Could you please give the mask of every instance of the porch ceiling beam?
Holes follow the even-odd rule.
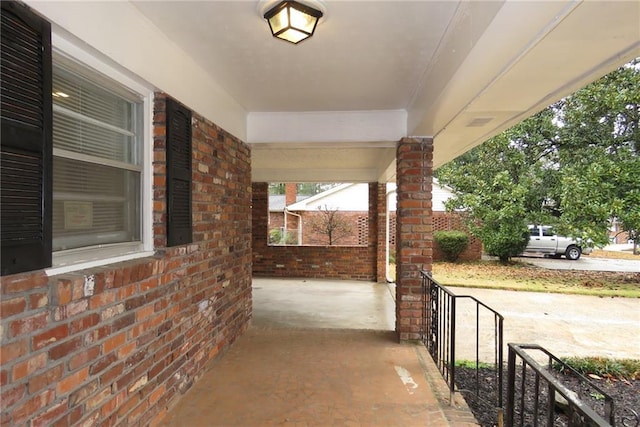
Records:
[[[305,112],[250,112],[247,117],[247,143],[303,143],[318,142],[322,143],[341,142],[354,142],[361,143],[387,141],[397,142],[406,135],[407,114],[405,110],[386,110],[382,111],[327,111]]]
[[[351,168],[343,169],[328,169],[324,168],[308,169],[294,169],[296,168],[287,169],[277,168],[267,169],[262,168],[258,170],[252,170],[252,182],[294,182],[298,183],[305,182],[352,182],[356,183],[360,182],[364,183],[373,182],[377,182],[380,171],[376,169],[355,169]]]

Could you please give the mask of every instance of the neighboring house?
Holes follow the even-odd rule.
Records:
[[[270,195],[269,200],[269,229],[271,234],[279,238],[285,235],[289,237],[285,240],[279,240],[280,244],[307,245],[327,245],[327,236],[312,230],[312,222],[316,221],[322,210],[335,210],[346,223],[350,225],[351,232],[337,241],[337,245],[367,245],[368,225],[367,217],[369,208],[368,191],[368,183],[345,183],[310,197],[288,195],[291,203],[286,203],[285,195]],[[445,202],[453,196],[452,190],[440,184],[434,177],[432,186],[433,222],[434,230],[467,230],[459,214],[446,212]],[[387,184],[387,193],[389,220],[389,246],[391,251],[395,251],[396,231],[396,184]],[[480,259],[482,246],[479,240],[471,236],[469,248],[462,254],[461,259],[470,260]],[[434,246],[434,256],[436,260],[443,259],[438,249]]]
[[[628,232],[622,230],[622,226],[618,220],[615,218],[611,220],[611,225],[609,229],[609,237],[611,244],[630,244],[634,242],[630,237]]]
[[[321,211],[337,211],[336,220],[345,226],[348,230],[339,235],[334,244],[364,246],[368,245],[368,213],[369,209],[368,190],[368,183],[345,183],[287,206],[287,210],[290,215],[297,215],[300,219],[298,232],[301,237],[300,244],[307,245],[328,245],[328,235],[314,230],[313,224],[321,222],[324,215]]]
[[[269,214],[268,218],[269,244],[301,244],[298,240],[299,216],[287,213],[285,209],[288,205],[292,204],[310,197],[306,195],[298,195],[296,191],[296,184],[292,183],[286,183],[286,194],[280,195],[269,195]]]

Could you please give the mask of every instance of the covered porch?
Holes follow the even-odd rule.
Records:
[[[472,426],[477,424],[461,395],[457,394],[454,404],[450,406],[448,388],[423,344],[417,342],[398,344],[394,331],[394,285],[359,281],[273,278],[253,278],[253,318],[250,328],[219,361],[168,411],[165,419],[160,425],[164,427],[193,426],[394,426]]]
[[[214,409],[229,409],[234,417],[259,416],[273,409],[268,422],[369,424],[374,408],[389,425],[446,425],[451,422],[437,400],[437,388],[424,379],[430,365],[417,348],[403,342],[420,338],[423,314],[420,272],[432,269],[431,181],[434,169],[566,95],[640,55],[640,3],[624,1],[331,1],[314,37],[296,46],[272,38],[260,12],[270,1],[154,1],[74,2],[28,0],[2,3],[2,49],[27,56],[30,73],[22,60],[3,61],[2,81],[13,95],[2,99],[2,193],[13,187],[12,216],[19,229],[23,222],[22,197],[28,194],[35,228],[13,234],[3,215],[1,297],[1,425],[148,426],[172,420],[179,406],[193,404],[191,389],[205,399],[218,386]],[[395,181],[398,189],[397,288],[393,300],[395,326],[378,332],[261,328],[253,314],[260,291],[251,287],[257,264],[290,272],[306,260],[291,248],[270,249],[266,231],[254,221],[267,213],[265,201],[268,182],[368,182],[377,205],[380,186]],[[362,257],[351,249],[319,250],[306,270],[344,279]],[[362,281],[380,281],[381,209],[376,208],[366,257],[374,259]],[[84,188],[67,192],[51,178],[73,170],[78,161],[84,174],[67,182]],[[113,220],[126,204],[126,218],[106,224],[115,230],[101,241],[97,218]],[[338,390],[346,397],[314,407],[314,387],[330,400]],[[17,161],[26,180],[10,174],[4,155]],[[96,165],[123,177],[121,181],[95,177]],[[118,147],[116,161],[102,152],[103,141]],[[76,141],[86,127],[100,129],[99,136]],[[63,244],[66,232],[80,233],[72,249]],[[124,109],[101,114],[113,96]],[[252,364],[257,368],[240,382],[238,368]],[[294,376],[285,361],[292,353],[300,364]],[[258,350],[270,351],[273,369],[262,363]],[[314,409],[304,415],[289,405],[290,400]],[[252,399],[264,399],[264,411],[254,410]],[[314,365],[312,357],[325,355],[327,366]],[[25,146],[23,127],[34,137]],[[282,406],[275,411],[274,393]]]

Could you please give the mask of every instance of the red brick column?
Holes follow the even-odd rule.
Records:
[[[396,329],[400,341],[420,339],[423,320],[421,279],[420,270],[431,271],[433,239],[432,196],[433,142],[431,138],[404,138],[399,143],[397,149],[397,261],[396,284]]]
[[[267,248],[268,238],[268,183],[264,182],[252,183],[252,244],[253,262],[259,261],[265,254]]]
[[[375,196],[375,202],[377,205],[377,234],[376,247],[377,269],[377,282],[380,283],[386,282],[386,271],[387,223],[386,183],[378,183],[376,186],[375,193],[371,195]]]
[[[379,273],[380,264],[378,255],[378,237],[379,221],[378,219],[381,212],[379,210],[377,201],[378,183],[374,182],[368,184],[368,222],[367,226],[368,232],[368,247],[371,251],[375,277],[374,278],[377,282],[381,282],[381,278],[378,273]]]

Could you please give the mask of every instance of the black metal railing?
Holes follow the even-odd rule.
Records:
[[[534,344],[519,345],[510,343],[508,353],[507,398],[505,414],[506,426],[552,426],[557,425],[580,426],[638,426],[640,420],[637,413],[630,409],[616,407],[613,399],[592,381],[582,375],[541,346]],[[570,388],[562,382],[562,375],[570,375],[578,380],[578,384]],[[585,393],[597,397],[598,403],[592,406],[587,405]]]
[[[450,393],[450,402],[453,403],[456,390],[456,362],[463,361],[465,368],[473,368],[475,386],[473,390],[457,389],[467,397],[472,397],[482,401],[498,411],[498,418],[502,416],[503,397],[503,316],[474,297],[467,295],[458,295],[437,283],[429,272],[421,271],[423,291],[423,329],[422,340],[448,385]],[[458,339],[464,339],[464,345],[457,345]],[[464,316],[464,321],[458,325],[458,321]],[[490,386],[487,382],[493,382]]]

